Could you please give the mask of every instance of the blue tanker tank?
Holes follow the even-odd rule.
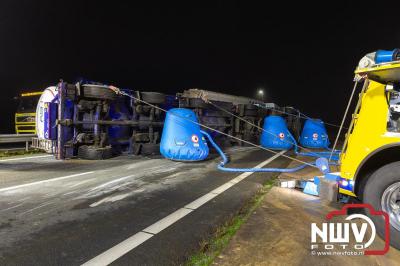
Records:
[[[280,116],[270,115],[272,116],[267,116],[264,120],[263,131],[261,137],[260,143],[263,147],[276,150],[282,150],[291,149],[293,146],[293,138],[287,127],[285,120]]]
[[[324,124],[322,120],[316,119],[307,119],[305,122],[299,141],[302,146],[309,148],[327,148],[330,144],[327,132]]]
[[[160,151],[163,156],[168,159],[180,161],[197,161],[204,160],[209,155],[209,149],[206,141],[200,131],[200,126],[192,122],[198,123],[198,120],[195,114],[192,110],[181,108],[173,108],[168,111],[165,119],[160,146]]]

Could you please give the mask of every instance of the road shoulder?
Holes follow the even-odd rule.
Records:
[[[260,205],[252,214],[246,222],[232,239],[225,250],[219,255],[213,263],[213,265],[397,265],[400,258],[400,252],[392,248],[385,256],[312,256],[310,250],[310,226],[312,222],[322,223],[326,214],[338,207],[321,202],[319,198],[307,195],[297,190],[277,187],[273,187],[265,197]]]

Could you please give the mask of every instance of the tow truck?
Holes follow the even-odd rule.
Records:
[[[375,210],[388,213],[390,222],[390,244],[400,250],[400,49],[389,51],[379,50],[363,57],[355,71],[355,83],[354,91],[361,90],[344,143],[340,160],[340,176],[338,182],[339,194],[356,198],[363,203],[371,204]],[[383,239],[385,234],[385,223],[382,216],[377,216],[367,212],[367,214],[375,224],[378,233]]]

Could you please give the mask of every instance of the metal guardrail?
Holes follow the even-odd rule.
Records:
[[[36,138],[36,134],[0,134],[0,144],[3,143],[20,143],[25,142],[25,148],[28,152],[29,146],[29,142],[32,142],[32,138]]]

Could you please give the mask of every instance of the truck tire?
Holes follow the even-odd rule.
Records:
[[[141,147],[140,154],[144,156],[153,155],[159,155],[160,153],[160,145],[158,144],[148,143],[144,143],[140,145],[142,146]]]
[[[390,217],[390,244],[395,248],[400,250],[400,208],[396,215],[396,212],[393,208],[394,205],[400,207],[400,162],[394,162],[384,166],[375,171],[368,180],[365,186],[363,196],[363,202],[372,205],[375,210],[380,211],[384,211],[388,213]],[[377,232],[383,239],[384,237],[385,229],[383,217],[371,215],[367,211],[367,214],[375,224]],[[388,203],[391,198],[392,200],[392,205]]]
[[[166,95],[162,93],[154,92],[141,92],[141,99],[146,102],[153,104],[160,104],[165,103],[166,99]]]
[[[117,98],[119,96],[118,95],[107,87],[105,86],[92,86],[89,84],[87,85],[82,85],[83,96],[87,98],[96,99],[109,100],[113,100]]]
[[[83,145],[78,148],[78,158],[82,159],[93,160],[101,160],[108,159],[113,157],[113,152],[111,147],[109,146],[101,148],[101,147]]]

